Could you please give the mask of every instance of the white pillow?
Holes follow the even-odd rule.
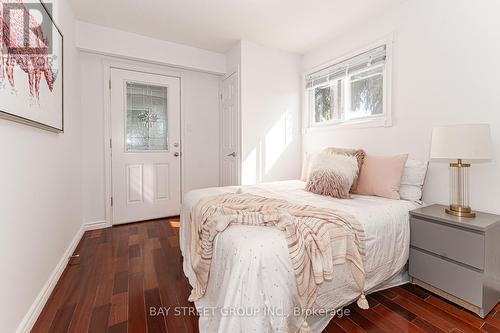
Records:
[[[405,166],[401,180],[400,190],[399,191],[401,199],[421,203],[422,191],[428,166],[428,162],[423,162],[416,160],[412,159],[408,159]]]

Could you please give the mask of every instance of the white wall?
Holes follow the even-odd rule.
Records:
[[[493,0],[472,1],[468,0],[409,0],[386,14],[368,22],[317,50],[307,53],[303,58],[303,68],[307,69],[336,58],[371,43],[388,34],[394,33],[392,94],[393,126],[389,128],[344,129],[310,132],[304,135],[303,146],[304,151],[313,151],[329,145],[365,148],[368,153],[377,154],[409,153],[412,158],[428,159],[432,127],[456,123],[471,123],[482,122],[491,124],[495,150],[494,163],[473,166],[471,172],[471,206],[477,209],[500,213],[498,202],[500,195],[500,96],[500,67],[498,63],[500,56],[500,22],[498,18],[500,2]],[[448,203],[448,170],[445,164],[431,163],[424,191],[424,200],[429,203]]]
[[[104,75],[104,61],[124,62],[164,70],[169,69],[182,73],[181,110],[183,138],[183,175],[185,192],[197,188],[219,186],[219,103],[218,99],[219,85],[219,76],[211,74],[180,69],[176,69],[128,61],[83,51],[80,55],[81,86],[82,128],[83,201],[83,219],[84,223],[105,222],[106,216],[104,143],[104,100],[107,96],[103,87]]]
[[[0,251],[3,268],[0,277],[0,332],[15,332],[35,300],[38,296],[77,232],[81,225],[81,168],[78,54],[75,47],[74,16],[67,1],[57,0],[54,7],[54,18],[64,35],[64,106],[65,130],[64,134],[57,134],[0,119],[0,143],[2,141],[0,171]]]
[[[129,59],[146,60],[154,63],[210,72],[217,74],[225,74],[225,55],[197,48],[166,41],[151,38],[136,34],[78,21],[77,24],[77,47],[81,50],[89,51],[118,56],[127,56]]]
[[[300,102],[301,98],[300,57],[286,52],[267,48],[245,41],[240,41],[240,50],[232,51],[236,58],[240,57],[241,86],[242,152],[242,184],[249,184],[290,179],[298,179],[300,175],[301,145],[300,120]]]

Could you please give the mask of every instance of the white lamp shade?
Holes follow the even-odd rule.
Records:
[[[489,124],[465,124],[461,125],[455,125],[443,127],[438,127],[433,129],[431,151],[431,159],[454,160],[460,159],[467,160],[488,160],[492,158],[492,142]]]

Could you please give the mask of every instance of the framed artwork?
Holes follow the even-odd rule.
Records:
[[[39,0],[0,0],[0,118],[8,119],[55,132],[64,132],[63,92],[63,35],[54,22],[52,16],[52,4],[44,3]]]

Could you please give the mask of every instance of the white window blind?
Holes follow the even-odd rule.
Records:
[[[385,63],[386,59],[386,45],[383,45],[367,51],[345,60],[309,74],[306,77],[306,89],[312,89],[324,85],[329,82],[338,80],[352,73],[367,67]]]

